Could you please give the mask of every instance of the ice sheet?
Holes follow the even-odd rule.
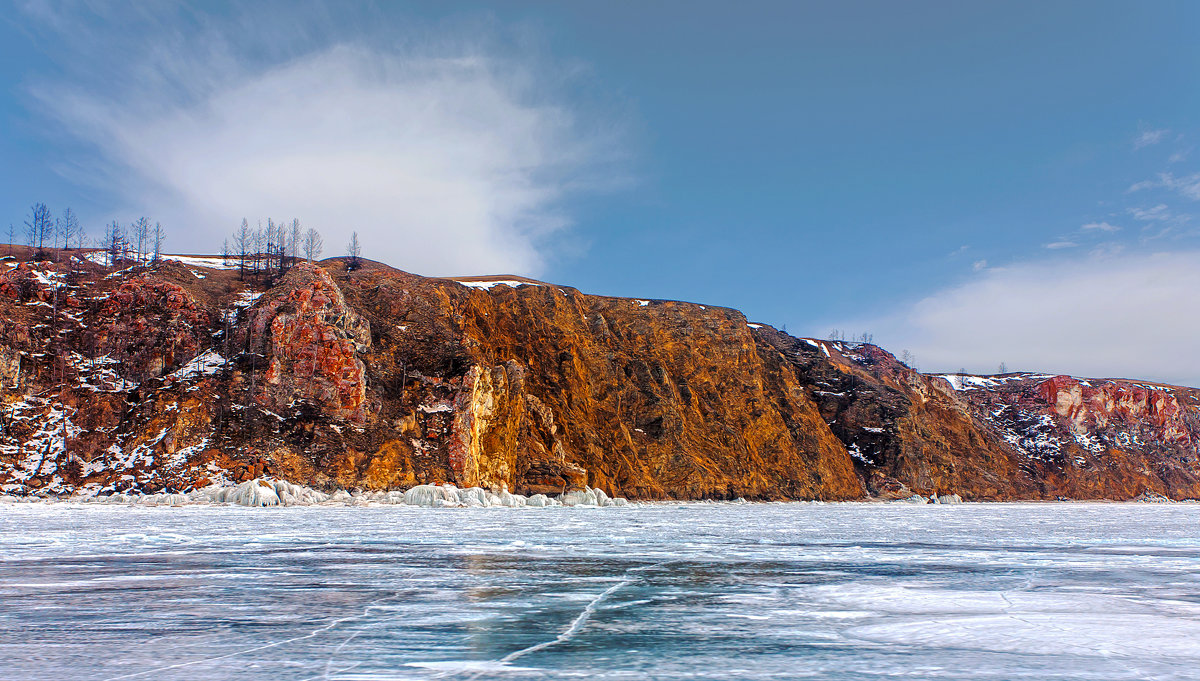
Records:
[[[434,679],[795,679],[1200,679],[1200,504],[663,504],[610,509],[584,506],[537,509],[373,507],[118,506],[58,503],[0,505],[0,651],[5,679]]]

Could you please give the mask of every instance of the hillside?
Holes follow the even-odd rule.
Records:
[[[81,253],[61,255],[58,262],[29,262],[18,255],[0,261],[0,492],[22,495],[186,490],[216,481],[234,482],[270,475],[323,489],[400,489],[438,481],[548,495],[588,486],[631,498],[857,499],[957,493],[966,499],[1132,498],[1147,492],[1178,498],[1200,498],[1200,390],[1138,382],[1015,374],[997,377],[928,376],[915,373],[877,346],[796,338],[748,321],[736,310],[682,302],[602,297],[515,276],[430,279],[369,262],[349,273],[340,259],[298,265],[276,280],[241,278],[215,258],[182,257],[159,266],[108,268]]]

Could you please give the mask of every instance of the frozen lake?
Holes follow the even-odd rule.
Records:
[[[1200,679],[1200,505],[1068,504],[925,506],[869,504],[708,505],[530,509],[131,507],[65,504],[0,505],[0,677],[7,679],[662,679]]]

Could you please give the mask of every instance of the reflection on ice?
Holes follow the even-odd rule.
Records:
[[[534,679],[578,676],[593,679],[874,679],[1093,679],[1200,678],[1198,505],[1031,504],[1027,505],[710,504],[629,506],[618,513],[568,510],[508,513],[470,507],[449,514],[413,505],[309,505],[268,512],[255,508],[186,504],[176,508],[63,503],[6,505],[0,529],[0,654],[4,679],[396,679]],[[418,493],[466,507],[458,491],[483,504],[478,492],[433,488]],[[265,487],[223,492],[271,499]],[[271,485],[275,497],[305,493]]]

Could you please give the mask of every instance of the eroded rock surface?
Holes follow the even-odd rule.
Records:
[[[1028,376],[949,378],[919,375],[876,346],[795,338],[747,321],[738,311],[683,302],[609,298],[513,277],[465,283],[420,277],[372,263],[350,273],[339,260],[297,265],[275,281],[166,261],[158,267],[103,267],[79,255],[60,254],[57,262],[0,262],[0,488],[15,494],[128,491],[180,492],[217,482],[241,482],[269,475],[321,489],[399,490],[446,483],[538,498],[573,493],[637,498],[857,499],[947,498],[994,499],[1197,497],[1198,390],[1135,382]]]

